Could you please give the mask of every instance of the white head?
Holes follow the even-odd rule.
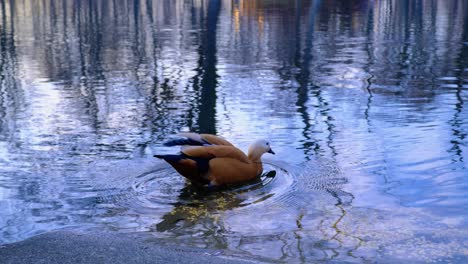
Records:
[[[267,140],[261,139],[254,141],[249,147],[248,152],[249,156],[254,157],[252,156],[257,156],[259,159],[264,153],[268,153],[275,154],[271,148],[270,144]]]

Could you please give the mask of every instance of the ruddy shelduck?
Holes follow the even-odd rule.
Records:
[[[247,156],[239,149],[223,138],[213,135],[207,134],[185,133],[177,134],[180,138],[169,141],[164,144],[167,146],[182,146],[181,153],[173,155],[155,155],[153,156],[164,160],[174,167],[176,171],[194,183],[199,184],[213,186],[220,186],[232,184],[238,184],[250,181],[260,176],[263,170],[261,158],[264,153],[268,153],[275,154],[272,149],[268,141],[262,139],[254,141],[249,147]]]

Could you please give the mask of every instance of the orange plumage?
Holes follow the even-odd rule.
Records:
[[[185,133],[178,134],[183,138],[166,142],[166,145],[171,146],[179,145],[182,146],[181,153],[173,155],[155,155],[155,157],[165,160],[183,176],[195,183],[202,184],[208,184],[214,186],[218,186],[230,184],[237,184],[253,180],[261,174],[263,169],[261,161],[261,156],[266,152],[274,154],[267,140],[258,140],[250,145],[248,155],[245,154],[226,140],[218,136],[207,134]]]

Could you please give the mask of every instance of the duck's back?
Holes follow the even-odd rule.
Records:
[[[244,163],[249,163],[250,161],[246,155],[242,151],[237,148],[233,146],[217,145],[210,146],[192,146],[184,148],[181,152],[186,155],[190,157],[199,158],[209,159],[220,158],[228,158],[232,159],[237,160]]]

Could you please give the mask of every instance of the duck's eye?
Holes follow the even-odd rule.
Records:
[[[266,145],[268,146],[269,144],[267,141]]]

